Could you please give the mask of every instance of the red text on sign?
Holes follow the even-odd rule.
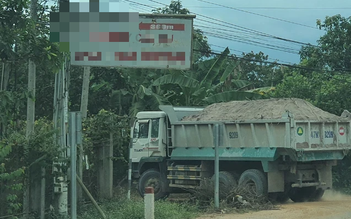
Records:
[[[86,59],[89,61],[101,61],[101,52],[75,52],[75,61],[86,61]]]
[[[167,24],[143,23],[141,22],[139,25],[139,29],[142,30],[165,30],[180,31],[184,31],[185,29],[185,25],[183,24]]]

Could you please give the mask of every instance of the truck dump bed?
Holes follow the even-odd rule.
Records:
[[[327,122],[315,121],[295,121],[287,117],[286,119],[268,120],[222,122],[220,138],[222,142],[221,145],[225,147],[244,148],[267,147],[301,149],[308,151],[321,150],[335,150],[333,149],[343,150],[351,148],[350,122],[344,121]],[[213,125],[218,122],[177,122],[172,124],[172,147],[214,147],[214,140]]]
[[[272,160],[276,159],[278,155],[287,154],[299,161],[332,160],[338,160],[343,158],[348,150],[351,149],[351,125],[350,120],[346,120],[336,116],[331,119],[319,120],[296,120],[291,113],[285,112],[280,118],[274,119],[258,119],[244,120],[222,121],[183,121],[179,118],[174,117],[170,120],[172,142],[169,146],[169,157],[177,159],[185,159],[185,156],[200,159],[212,159],[214,155],[214,142],[215,138],[214,129],[214,124],[220,124],[220,155],[221,159],[236,160],[242,159],[249,160],[261,160],[263,159]],[[175,115],[170,105],[166,107],[159,107],[169,115]]]

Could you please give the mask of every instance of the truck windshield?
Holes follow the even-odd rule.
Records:
[[[154,119],[148,120],[140,120],[135,123],[133,134],[133,138],[148,138],[149,136],[149,129],[151,128],[151,138],[158,138],[159,136],[159,123],[160,119],[158,118]],[[151,121],[151,127],[150,126],[150,122],[148,121]]]

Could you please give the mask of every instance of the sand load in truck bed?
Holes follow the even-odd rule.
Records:
[[[304,100],[295,98],[285,98],[283,99],[270,99],[246,101],[235,101],[220,103],[216,103],[208,106],[201,112],[196,115],[188,116],[183,118],[182,121],[226,121],[243,120],[266,119],[280,119],[285,112],[288,111],[292,114],[295,120],[304,120],[327,121],[338,121],[345,120],[345,118],[340,117],[322,110],[314,106],[310,103]]]

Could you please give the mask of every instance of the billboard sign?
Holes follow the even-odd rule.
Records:
[[[122,12],[57,12],[56,14],[52,12],[51,16],[51,41],[60,42],[65,50],[71,53],[71,65],[90,66],[117,67],[172,69],[190,69],[192,60],[192,39],[193,21],[194,15],[165,15],[145,14]]]

